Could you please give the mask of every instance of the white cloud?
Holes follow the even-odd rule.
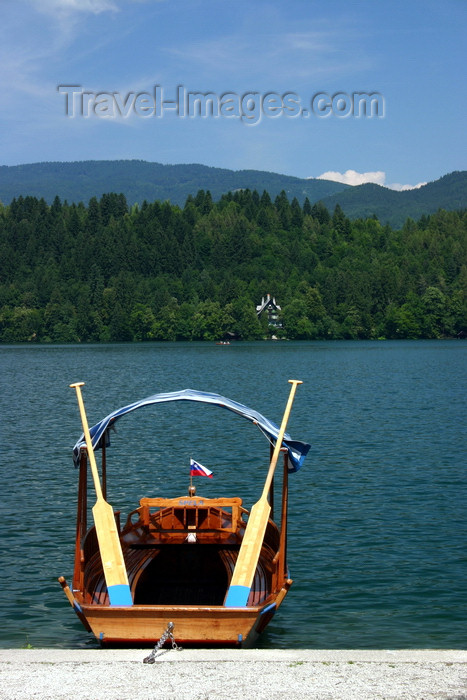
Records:
[[[386,183],[386,173],[383,171],[372,171],[361,173],[350,169],[342,173],[335,171],[327,171],[318,176],[316,179],[323,179],[341,183],[353,186],[359,185],[367,183],[372,183],[389,188],[394,190],[401,191],[417,189],[428,183],[422,182],[415,185],[395,183]]]
[[[115,12],[119,10],[119,6],[125,3],[121,0],[28,0],[34,6],[36,10],[46,14],[52,14],[56,13],[64,15],[91,13],[96,15],[105,12],[110,11]],[[127,0],[127,2],[138,3],[143,3],[147,0]],[[156,2],[160,2],[165,0],[152,0]]]
[[[245,22],[230,34],[217,34],[213,36],[195,36],[192,40],[163,48],[169,55],[182,63],[195,63],[212,78],[214,74],[224,81],[233,77],[258,81],[254,89],[260,91],[264,90],[264,81],[272,78],[289,87],[292,74],[295,87],[303,86],[305,99],[305,90],[309,90],[311,80],[322,80],[329,75],[334,80],[344,75],[362,70],[367,64],[363,51],[358,51],[353,47],[351,61],[347,54],[343,58],[343,47],[354,36],[346,24],[335,21],[332,27],[321,24],[321,28],[310,31],[284,32],[286,21],[283,17],[275,17],[269,23],[267,32],[257,32],[256,9],[253,5],[252,15],[247,14],[249,25]]]
[[[116,4],[110,0],[30,0],[31,3],[38,11],[46,13],[52,13],[56,12],[65,14],[78,12],[98,14],[107,11],[113,11],[117,10]]]
[[[368,183],[374,183],[380,185],[384,185],[386,176],[385,172],[381,171],[358,173],[357,171],[348,169],[344,174],[337,171],[327,171],[317,177],[317,179],[322,179],[334,181],[353,186]]]
[[[428,183],[426,182],[420,182],[419,184],[413,185],[396,183],[388,184],[387,187],[391,189],[399,191],[403,191],[415,189],[422,187]]]

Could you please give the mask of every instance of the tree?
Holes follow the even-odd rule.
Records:
[[[150,306],[138,302],[133,308],[130,315],[130,327],[133,339],[137,341],[144,341],[153,339],[155,337],[156,321],[154,314]]]
[[[296,197],[294,197],[291,204],[291,226],[297,229],[301,229],[303,222],[303,215],[302,210],[298,201]]]
[[[311,213],[312,217],[317,219],[320,224],[324,225],[330,223],[330,217],[329,212],[325,206],[322,202],[318,202],[313,205],[311,209]]]
[[[439,338],[443,336],[448,325],[447,312],[447,300],[444,294],[436,287],[428,287],[421,299],[422,323],[422,328],[423,336],[429,338]]]
[[[262,337],[262,329],[256,313],[255,306],[246,296],[242,296],[231,303],[227,309],[233,320],[232,331],[234,335],[244,340],[254,340]]]
[[[76,322],[76,310],[70,301],[65,301],[59,293],[54,293],[51,300],[45,308],[44,313],[44,329],[43,327],[44,339],[48,342],[62,343],[77,342],[80,340]]]
[[[35,342],[41,340],[40,334],[40,330],[42,326],[42,315],[40,310],[22,307],[9,308],[4,306],[0,311],[0,341],[7,343],[12,343]]]
[[[305,300],[296,298],[284,307],[282,316],[283,328],[286,337],[293,340],[313,339],[316,335],[316,329],[308,317],[307,310],[307,305]]]
[[[306,315],[311,321],[315,323],[318,321],[323,319],[326,314],[326,312],[320,292],[316,287],[312,287],[305,282],[301,282],[297,287],[297,291],[305,302],[305,311]]]
[[[92,236],[97,236],[100,232],[102,223],[101,216],[101,212],[99,204],[96,197],[92,197],[89,202],[87,215],[87,228]]]
[[[114,305],[112,306],[108,326],[108,336],[110,341],[117,341],[124,342],[133,340],[133,335],[128,315],[119,301],[116,301]]]
[[[222,308],[218,302],[211,302],[208,301],[200,303],[193,319],[193,339],[213,341],[224,338],[225,334],[231,330],[234,324],[234,320],[230,314],[228,309]]]
[[[287,196],[284,190],[282,190],[275,200],[275,206],[279,216],[282,228],[285,230],[289,230],[292,220],[292,213],[289,201],[288,202]]]
[[[351,230],[351,226],[350,221],[345,215],[342,209],[339,204],[336,204],[333,215],[332,220],[332,225],[334,229],[338,234],[346,239],[350,239]]]

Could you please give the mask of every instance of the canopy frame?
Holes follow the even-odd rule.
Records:
[[[97,450],[110,445],[109,428],[113,427],[118,420],[125,415],[136,410],[147,406],[175,401],[186,401],[199,402],[214,405],[231,411],[257,425],[274,446],[279,434],[279,427],[260,413],[240,403],[217,394],[189,389],[166,393],[158,393],[115,410],[93,426],[89,431],[91,436],[93,449]],[[288,450],[288,472],[295,472],[299,470],[310,448],[308,443],[292,440],[289,434],[285,433],[282,445]],[[85,442],[83,433],[73,448],[75,466],[79,465],[81,447]]]

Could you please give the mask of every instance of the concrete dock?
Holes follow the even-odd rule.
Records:
[[[192,700],[269,700],[309,698],[320,700],[467,700],[467,651],[455,650],[246,650],[184,649],[180,651],[165,648],[159,651],[153,664],[146,664],[142,661],[151,651],[147,649],[93,650],[24,649],[0,650],[0,699],[71,700],[133,700],[137,699]]]

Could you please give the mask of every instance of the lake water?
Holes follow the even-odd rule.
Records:
[[[82,431],[75,394],[68,384],[85,380],[83,394],[90,426],[114,409],[154,393],[189,388],[215,392],[237,400],[280,423],[289,392],[288,378],[301,379],[288,427],[291,437],[313,444],[302,471],[290,476],[289,565],[294,585],[260,642],[260,646],[288,648],[465,648],[467,623],[466,422],[467,341],[338,342],[239,343],[226,346],[204,343],[73,346],[0,346],[1,485],[0,647],[24,646],[77,648],[98,646],[77,620],[56,579],[61,574],[70,582],[73,566],[77,473],[72,466],[71,449]],[[212,470],[215,478],[196,480],[198,494],[209,496],[242,495],[247,508],[259,498],[268,466],[268,444],[254,427],[227,411],[183,403],[144,409],[120,421],[108,455],[109,471],[108,500],[125,515],[142,496],[186,494],[190,455]]]

